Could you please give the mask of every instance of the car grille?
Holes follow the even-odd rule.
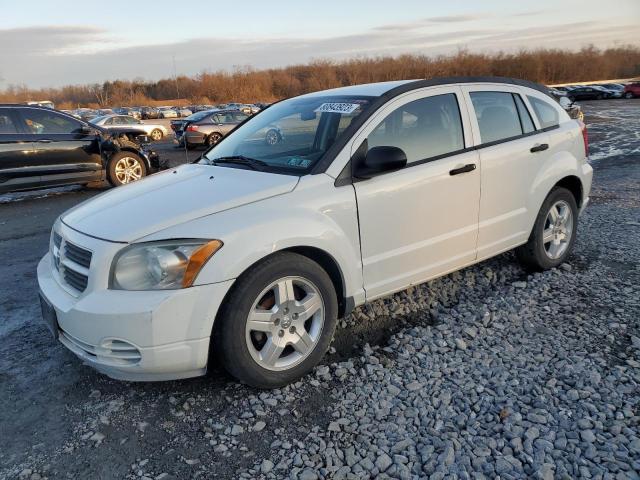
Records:
[[[87,287],[92,256],[92,252],[86,249],[72,243],[63,238],[59,233],[54,232],[53,236],[52,249],[53,267],[57,271],[62,282],[73,290],[81,293],[85,291]]]

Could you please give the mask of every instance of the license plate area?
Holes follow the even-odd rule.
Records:
[[[43,320],[55,339],[57,339],[59,334],[59,328],[57,320],[57,315],[54,308],[44,296],[41,292],[39,295],[42,317]]]

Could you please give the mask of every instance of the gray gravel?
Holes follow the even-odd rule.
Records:
[[[66,395],[51,404],[63,421],[59,425],[46,416],[47,406],[34,410],[40,400],[31,396],[6,348],[1,366],[0,425],[9,427],[10,435],[0,435],[0,478],[161,478],[367,479],[371,478],[492,479],[640,479],[640,154],[632,150],[598,159],[591,207],[581,219],[575,252],[561,268],[528,276],[509,253],[358,309],[340,324],[330,355],[311,375],[283,389],[263,393],[228,381],[218,371],[203,379],[159,384],[131,384],[112,381],[78,365],[71,355],[43,340],[40,344],[54,359],[48,371],[62,370]],[[615,141],[609,129],[624,128],[599,110],[639,107],[640,102],[595,102],[587,106],[610,120],[610,128],[599,127],[592,137],[594,151],[614,151],[607,142]],[[51,402],[51,385],[63,382],[54,373],[28,385]],[[0,311],[9,321],[32,311],[22,307]],[[27,420],[17,412],[25,407],[44,415],[41,419]],[[4,337],[17,349],[16,334],[14,330]],[[48,426],[44,432],[38,431],[37,423]]]

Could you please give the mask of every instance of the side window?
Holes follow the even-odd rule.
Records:
[[[480,130],[481,140],[483,144],[501,140],[521,135],[523,131],[520,124],[520,120],[514,99],[511,93],[505,92],[471,92],[470,95],[473,105]]]
[[[542,128],[552,127],[559,125],[559,114],[555,107],[549,103],[536,97],[528,96],[528,99],[539,121]]]
[[[114,120],[113,118],[109,118],[104,121],[104,125],[112,125],[114,124]]]
[[[8,109],[0,109],[0,135],[5,134],[14,134],[18,133],[18,129],[14,122],[11,114]]]
[[[20,110],[29,132],[35,134],[70,134],[80,132],[82,124],[76,121],[61,115],[55,112],[28,108]]]
[[[240,122],[244,121],[248,116],[246,114],[239,112],[238,112],[234,114],[235,118],[235,121],[239,123]]]
[[[222,118],[218,115],[213,115],[210,117],[210,121],[213,123],[218,124],[223,123],[222,120]]]
[[[459,107],[455,94],[444,94],[421,99],[405,104],[389,114],[370,134],[367,140],[369,149],[378,146],[394,146],[402,149],[407,156],[408,163],[415,162],[464,149],[463,130]]]
[[[535,131],[535,127],[532,120],[531,116],[527,108],[519,94],[513,94],[520,120],[523,133],[529,133]]]

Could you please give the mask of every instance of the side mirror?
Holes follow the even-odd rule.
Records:
[[[82,125],[80,132],[83,135],[89,135],[95,133],[95,130],[89,126],[87,125]]]
[[[353,175],[357,178],[362,179],[368,179],[385,173],[399,170],[405,167],[407,163],[407,158],[405,152],[400,148],[392,146],[379,146],[369,149],[363,160],[356,165]]]

